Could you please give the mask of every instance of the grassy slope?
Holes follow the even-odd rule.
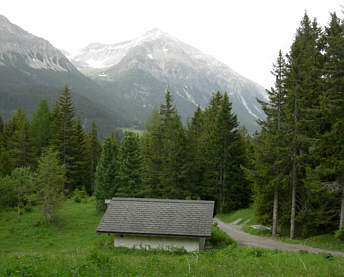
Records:
[[[86,203],[75,203],[68,199],[64,204],[61,211],[61,223],[57,225],[39,225],[40,215],[39,210],[35,209],[29,213],[25,213],[18,219],[15,212],[0,212],[0,276],[341,276],[344,271],[344,259],[331,256],[300,253],[291,253],[248,248],[242,249],[231,246],[223,248],[203,251],[198,254],[171,253],[167,252],[121,249],[112,248],[112,237],[105,235],[96,235],[95,230],[101,216],[94,211],[95,202],[91,200]]]
[[[95,233],[96,227],[102,216],[96,213],[95,208],[94,200],[90,200],[86,203],[78,203],[68,200],[64,204],[61,210],[61,219],[58,224],[47,225],[45,224],[40,224],[42,218],[39,208],[36,206],[32,212],[27,212],[18,219],[16,211],[4,212],[0,213],[0,252],[33,253],[67,252],[79,248],[90,248],[97,242],[102,240],[101,236]]]
[[[255,217],[254,210],[253,206],[249,207],[249,208],[236,211],[232,213],[226,214],[220,214],[216,216],[222,220],[222,221],[230,223],[240,218],[239,224],[247,222],[243,226],[242,230],[248,233],[256,235],[271,237],[271,234],[267,232],[251,228],[250,225],[254,225],[258,223]],[[291,240],[288,238],[279,236],[276,238],[289,243],[304,244],[313,247],[332,250],[340,251],[344,251],[344,243],[339,240],[335,239],[333,234],[326,234],[303,239],[297,239]]]

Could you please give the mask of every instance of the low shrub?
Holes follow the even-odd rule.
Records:
[[[341,227],[340,229],[335,232],[335,238],[340,240],[343,241],[344,241],[344,227]]]
[[[103,267],[109,264],[110,263],[110,259],[109,255],[107,255],[99,251],[97,251],[93,250],[87,257],[86,260],[92,263],[97,265],[99,267]]]
[[[253,248],[249,247],[248,249],[248,253],[246,253],[250,256],[256,257],[260,257],[264,256],[265,250],[258,248]]]
[[[236,245],[235,241],[232,240],[226,233],[221,230],[217,226],[213,225],[212,227],[211,236],[209,240],[210,243],[215,247],[220,247],[230,245]]]
[[[86,202],[88,196],[85,190],[84,189],[78,190],[80,189],[75,189],[73,193],[72,199],[73,197],[74,202],[78,203],[82,202]]]

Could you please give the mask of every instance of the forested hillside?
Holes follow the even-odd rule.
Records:
[[[28,209],[31,205],[40,204],[49,206],[53,210],[44,212],[49,220],[53,217],[59,202],[64,196],[69,197],[82,193],[95,194],[99,211],[105,209],[104,200],[113,197],[144,197],[186,199],[210,199],[217,200],[217,209],[221,212],[228,211],[247,206],[250,200],[250,187],[243,171],[243,166],[248,166],[247,148],[248,134],[243,130],[239,130],[237,118],[232,112],[232,107],[227,95],[218,93],[214,94],[207,108],[203,112],[199,107],[187,127],[183,126],[169,91],[166,91],[165,101],[158,110],[154,110],[146,125],[146,129],[141,137],[128,131],[121,140],[118,133],[106,137],[102,148],[97,137],[97,129],[94,122],[90,131],[86,133],[74,108],[69,88],[65,87],[55,104],[54,110],[50,111],[46,100],[41,100],[30,121],[20,107],[10,120],[1,123],[1,145],[0,164],[2,178],[0,182],[0,205],[5,208],[17,207],[19,213],[22,208]]]
[[[343,227],[344,221],[344,85],[344,37],[343,20],[332,14],[329,24],[322,29],[318,24],[316,19],[312,20],[305,14],[298,29],[293,43],[288,54],[284,56],[281,51],[273,68],[273,73],[276,79],[275,86],[268,91],[270,101],[262,104],[267,117],[265,121],[260,122],[262,129],[255,139],[255,170],[251,171],[250,175],[253,182],[254,200],[259,220],[265,224],[272,224],[274,236],[278,232],[285,234],[289,233],[291,239],[297,236],[309,236],[315,234],[325,233]]]

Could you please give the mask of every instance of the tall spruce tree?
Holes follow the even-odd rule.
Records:
[[[184,129],[180,118],[177,112],[170,93],[167,89],[165,96],[165,103],[162,104],[160,108],[162,144],[162,165],[160,178],[160,182],[163,196],[169,198],[176,198],[182,199],[186,197],[190,197],[191,192],[187,186],[186,177],[186,173],[184,165],[186,157],[185,148],[185,144],[186,138]]]
[[[14,134],[15,128],[15,124],[13,120],[13,115],[12,118],[11,118],[5,122],[5,123],[2,130],[2,134],[0,138],[1,139],[0,143],[3,148],[7,151],[10,149],[10,145],[9,144],[11,140],[12,135]]]
[[[97,202],[96,203],[96,207],[98,211],[104,211],[106,207],[105,202],[104,204],[105,199],[110,199],[115,196],[118,188],[115,180],[118,174],[118,158],[116,153],[114,149],[113,141],[111,137],[106,137],[104,140],[103,147],[99,163],[97,167],[95,182],[95,194]]]
[[[13,128],[12,133],[7,139],[8,152],[11,158],[12,162],[15,167],[29,167],[34,165],[34,152],[32,140],[32,131],[30,123],[26,117],[24,111],[20,108],[18,108],[17,113],[13,115],[12,120],[13,124]]]
[[[43,148],[47,147],[48,146],[51,135],[51,117],[49,109],[48,102],[43,98],[42,98],[39,103],[36,109],[32,115],[31,123],[33,136],[33,143],[36,149],[38,155],[39,157],[42,153]]]
[[[204,126],[204,117],[203,112],[199,106],[198,107],[189,123],[188,128],[186,134],[186,149],[187,147],[186,156],[186,168],[188,177],[187,182],[190,183],[190,189],[192,193],[192,197],[197,199],[201,197],[202,193],[202,187],[201,187],[204,169],[202,165],[202,156],[203,154],[200,149],[200,143],[203,130]]]
[[[2,135],[4,126],[4,122],[1,116],[0,117],[0,138]],[[0,140],[1,142],[1,138]]]
[[[219,197],[218,199],[220,212],[238,209],[247,205],[248,204],[249,186],[241,167],[246,164],[245,158],[244,146],[238,130],[238,124],[237,117],[232,112],[232,105],[229,100],[227,93],[225,93],[223,97],[219,112],[215,121],[216,139],[218,150],[217,154],[219,175],[218,174],[219,186],[218,188],[219,192]]]
[[[322,101],[322,109],[324,121],[322,133],[322,139],[320,144],[321,148],[320,152],[322,157],[319,169],[321,172],[321,179],[325,181],[325,185],[332,191],[339,193],[341,200],[339,220],[339,228],[344,228],[344,29],[343,22],[333,12],[329,25],[325,29],[323,38],[324,44],[324,77],[325,92]]]
[[[8,153],[4,147],[0,145],[0,178],[6,176],[10,174],[12,169],[13,169],[12,162]]]
[[[102,150],[101,145],[98,139],[97,131],[97,127],[94,121],[92,121],[91,129],[87,135],[87,145],[89,154],[90,168],[90,175],[91,177],[89,190],[87,191],[90,195],[93,194],[94,190],[95,175],[97,166],[100,158],[101,152]]]
[[[153,197],[162,197],[162,192],[160,180],[162,165],[162,145],[161,122],[161,117],[157,108],[153,108],[151,116],[148,119],[145,125],[145,131],[141,140],[141,144],[143,163],[143,185],[146,190],[145,195]]]
[[[216,200],[218,211],[224,212],[248,206],[250,192],[249,185],[242,168],[248,162],[245,154],[244,143],[238,130],[238,124],[236,116],[232,112],[232,107],[227,94],[222,95],[218,91],[211,99],[209,104],[204,113],[202,133],[199,143],[200,152],[202,153],[201,166],[203,169],[201,188],[201,198]]]
[[[288,136],[290,143],[289,143],[291,166],[291,187],[292,191],[291,200],[290,231],[290,237],[292,240],[295,236],[295,220],[298,215],[298,221],[303,221],[303,232],[307,231],[305,222],[308,216],[305,212],[297,214],[297,206],[303,211],[307,210],[311,205],[312,198],[308,196],[304,181],[306,165],[307,163],[311,164],[313,162],[309,152],[313,143],[319,132],[319,126],[318,122],[319,114],[319,97],[321,89],[321,50],[319,46],[320,30],[315,19],[312,23],[306,13],[298,30],[290,52],[288,56],[286,79],[287,99],[286,103],[287,109],[287,121],[289,125]]]
[[[282,181],[285,178],[283,170],[288,162],[285,158],[287,153],[285,151],[286,144],[284,139],[285,133],[285,105],[286,97],[285,80],[286,64],[281,51],[280,51],[275,65],[274,63],[272,73],[275,78],[275,86],[270,89],[272,90],[267,90],[269,97],[269,102],[264,102],[261,100],[257,99],[261,105],[267,117],[265,121],[258,122],[261,126],[264,140],[258,140],[258,142],[262,142],[262,144],[257,144],[258,148],[260,145],[262,148],[259,153],[257,163],[257,170],[260,177],[256,178],[256,184],[265,187],[266,191],[266,183],[273,187],[273,198],[272,235],[276,236],[277,232],[278,214],[279,192]],[[262,174],[266,173],[267,175],[262,178]],[[260,183],[259,180],[264,180],[264,183]],[[268,178],[269,182],[265,182]]]
[[[201,166],[204,170],[200,186],[200,195],[201,199],[218,200],[218,189],[219,185],[218,170],[218,163],[219,163],[217,154],[218,152],[218,148],[216,136],[217,135],[215,121],[216,123],[217,115],[220,110],[222,99],[223,97],[219,91],[212,96],[208,105],[203,113],[203,130],[200,138],[199,139],[199,150],[202,154],[201,161]],[[217,207],[218,209],[218,204],[216,201]]]
[[[73,136],[74,132],[73,128],[74,110],[70,89],[66,86],[65,86],[55,104],[55,107],[53,111],[53,121],[52,125],[53,133],[52,143],[55,149],[58,151],[61,162],[65,165],[66,173],[67,180],[66,187],[70,192],[72,188],[70,184],[74,181],[71,181],[71,172],[73,169]]]
[[[71,138],[73,144],[72,151],[72,162],[69,173],[70,176],[69,185],[70,183],[69,190],[72,191],[76,189],[85,189],[86,191],[90,191],[91,181],[91,173],[90,168],[91,166],[89,156],[89,150],[86,144],[86,135],[81,125],[81,121],[79,116],[74,122],[73,130],[73,134]]]
[[[143,197],[145,192],[142,183],[142,158],[140,146],[140,141],[139,136],[131,132],[127,132],[123,138],[121,144],[120,148],[119,163],[119,168],[118,175],[116,181],[118,189],[115,196],[124,197]]]

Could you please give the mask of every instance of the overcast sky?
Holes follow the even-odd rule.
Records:
[[[47,39],[56,47],[72,52],[92,42],[115,43],[134,38],[155,27],[167,32],[183,41],[220,60],[242,75],[268,88],[274,83],[270,72],[279,50],[288,51],[303,15],[306,10],[311,17],[316,17],[321,25],[327,24],[330,12],[335,11],[342,17],[341,6],[344,2],[335,0],[293,0],[289,1],[269,0],[252,1],[244,0],[211,1],[175,0],[167,1],[139,0],[135,1],[127,0],[61,0],[57,1],[37,0],[1,0],[0,13],[8,18],[12,22],[33,34]]]

